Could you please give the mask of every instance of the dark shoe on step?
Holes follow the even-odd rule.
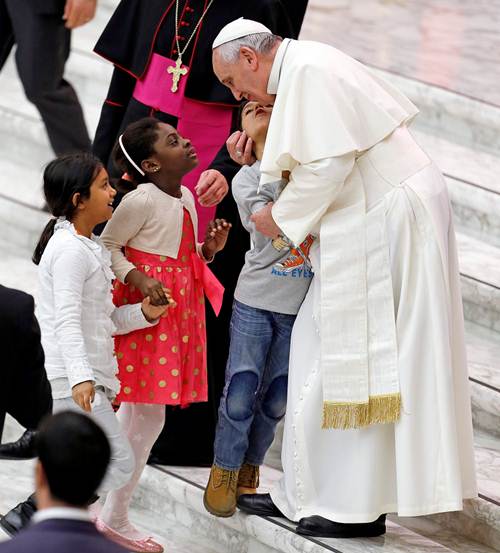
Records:
[[[23,460],[35,458],[37,456],[36,447],[36,441],[37,431],[33,430],[26,430],[18,440],[14,442],[2,444],[0,446],[0,459],[19,460]]]
[[[373,522],[367,523],[338,523],[324,518],[320,516],[311,516],[300,520],[296,530],[298,534],[317,537],[344,538],[376,537],[385,534],[386,530],[386,515],[384,514]]]
[[[0,518],[0,526],[11,536],[13,536],[28,525],[37,509],[34,493],[25,501],[19,504],[8,512],[8,513]]]
[[[248,514],[276,517],[284,517],[284,516],[275,505],[272,500],[270,494],[241,494],[237,500],[237,505],[239,509]]]

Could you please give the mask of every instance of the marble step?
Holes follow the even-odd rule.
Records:
[[[388,2],[372,2],[368,10],[354,2],[341,2],[342,6],[322,1],[320,6],[311,0],[304,22],[300,38],[323,41],[344,50],[368,65],[372,62],[373,71],[387,79],[409,97],[421,110],[416,124],[431,129],[437,134],[448,137],[470,147],[498,154],[500,150],[500,106],[440,86],[428,84],[406,71],[416,53],[428,54],[423,45],[410,44],[416,29],[408,28],[408,37],[401,33],[397,22],[387,27],[387,42],[377,34],[375,27],[380,31],[391,19],[406,10],[411,11],[410,6],[382,7]],[[471,82],[473,71],[481,67],[482,58],[475,58],[469,61],[472,65],[467,72]],[[480,22],[481,32],[493,32],[495,21]],[[455,56],[450,52],[447,64],[451,68],[460,61],[460,52]],[[384,8],[388,12],[378,21],[374,12]],[[418,17],[433,19],[433,8]],[[454,5],[442,8],[452,13],[459,9]],[[349,10],[356,10],[356,16],[351,21]],[[421,76],[433,71],[429,66],[426,71],[420,71]],[[345,22],[344,28],[337,28],[340,20]],[[372,50],[377,50],[380,56],[373,58]],[[433,25],[431,20],[429,29],[424,27],[429,33]],[[423,2],[419,9],[426,10]],[[355,25],[351,33],[349,25]],[[374,35],[379,37],[377,41],[373,41]],[[428,59],[426,63],[431,66],[432,61]],[[395,64],[394,58],[400,58]]]
[[[485,433],[496,439],[500,440],[500,334],[487,328],[468,322],[466,326],[467,356],[468,361],[472,409],[472,417],[475,431]]]
[[[492,437],[500,440],[500,334],[484,327],[468,322],[466,326],[466,338],[473,421],[475,430],[479,432],[486,433]]]
[[[500,151],[500,106],[490,104],[412,79],[381,69],[373,68],[374,71],[382,76],[404,93],[419,108],[420,113],[415,122],[419,128],[431,130],[441,136],[446,137],[468,147],[498,155]]]
[[[416,126],[411,131],[417,141],[442,170],[446,180],[453,209],[456,227],[460,230],[491,245],[500,246],[500,156],[494,155],[469,148],[429,131],[424,131]]]
[[[383,537],[367,539],[338,539],[306,538],[295,533],[295,524],[280,518],[248,516],[238,512],[232,517],[224,519],[211,516],[203,507],[203,489],[208,478],[208,469],[168,467],[147,467],[134,498],[134,506],[146,510],[153,510],[164,515],[165,524],[177,524],[190,528],[193,534],[213,540],[220,544],[221,551],[244,553],[324,553],[328,552],[343,553],[405,553],[416,550],[421,553],[470,552],[493,552],[493,548],[469,539],[461,537],[446,529],[428,525],[426,531],[416,532],[403,526],[394,520],[389,520],[387,534]],[[281,473],[265,466],[262,472],[261,491],[267,491]]]
[[[463,233],[457,233],[457,241],[465,319],[500,332],[500,248],[492,246]]]
[[[295,533],[295,525],[283,519],[248,516],[238,513],[228,520],[213,517],[205,511],[202,502],[202,494],[208,473],[208,469],[147,467],[133,500],[130,517],[135,525],[154,536],[170,553],[328,553],[407,553],[412,550],[421,553],[493,553],[495,549],[473,540],[465,539],[431,521],[421,521],[418,530],[408,528],[392,520],[388,521],[388,532],[384,537],[369,539],[343,540],[304,538]],[[4,513],[13,506],[27,497],[33,489],[33,461],[0,461],[0,484],[2,488],[0,499],[0,513]],[[22,430],[12,419],[8,418],[3,442],[17,437]],[[268,489],[280,474],[272,469],[264,468],[262,490]],[[0,541],[8,539],[0,530]]]
[[[408,528],[418,531],[425,524],[424,520],[433,522],[456,533],[465,537],[475,539],[499,552],[500,548],[500,440],[487,435],[477,433],[475,437],[475,446],[476,466],[479,498],[465,501],[463,512],[443,513],[426,517],[405,518],[397,519]]]

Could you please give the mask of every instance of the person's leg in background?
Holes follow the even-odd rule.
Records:
[[[47,7],[28,0],[5,0],[17,47],[15,56],[18,72],[27,97],[38,109],[45,125],[52,148],[57,155],[81,150],[90,151],[91,144],[80,103],[74,89],[63,77],[65,64],[70,52],[71,32],[65,28],[62,18],[64,2],[59,6],[53,2],[47,2]]]

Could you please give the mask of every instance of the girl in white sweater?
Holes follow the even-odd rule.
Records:
[[[44,173],[44,194],[53,217],[44,230],[32,259],[39,267],[39,296],[38,315],[46,358],[46,369],[52,388],[55,412],[68,409],[85,411],[101,425],[110,440],[112,451],[111,464],[100,491],[105,492],[122,487],[130,479],[135,467],[134,454],[113,410],[111,402],[119,391],[120,385],[116,375],[118,368],[114,352],[113,336],[156,325],[160,316],[166,312],[167,305],[153,306],[147,296],[141,303],[115,307],[112,301],[112,281],[111,260],[109,252],[92,232],[94,226],[110,219],[112,214],[112,201],[116,193],[109,183],[106,171],[98,159],[88,154],[74,154],[61,157],[49,163]],[[163,551],[162,547],[146,536],[134,544],[127,544],[129,549],[137,551]]]

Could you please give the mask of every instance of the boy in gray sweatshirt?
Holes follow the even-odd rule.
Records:
[[[274,241],[257,232],[250,219],[251,215],[265,205],[276,200],[287,183],[285,179],[259,187],[260,165],[272,108],[248,101],[241,109],[241,127],[253,140],[256,160],[252,165],[242,167],[232,181],[232,192],[237,204],[242,223],[251,235],[251,249],[247,252],[236,290],[230,329],[231,342],[226,371],[226,382],[219,409],[219,416],[214,447],[214,460],[204,497],[204,504],[207,510],[217,516],[230,516],[235,512],[237,496],[243,493],[255,493],[259,483],[259,468],[273,440],[276,426],[285,413],[291,332],[299,308],[307,292],[312,276],[308,255],[314,237],[310,235],[299,247],[294,248],[284,236]]]

